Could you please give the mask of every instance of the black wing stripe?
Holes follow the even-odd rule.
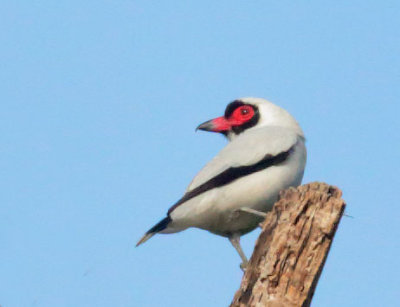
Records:
[[[236,167],[231,167],[214,177],[192,190],[188,192],[176,203],[168,210],[168,216],[179,206],[189,200],[203,193],[212,189],[220,187],[228,184],[240,178],[265,169],[271,166],[277,165],[285,161],[293,150],[294,146],[287,151],[282,152],[275,156],[268,154],[261,160],[253,165]]]

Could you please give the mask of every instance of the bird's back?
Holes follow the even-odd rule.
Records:
[[[237,208],[246,207],[265,212],[270,210],[280,191],[290,186],[300,185],[304,170],[306,158],[306,152],[304,144],[304,138],[291,130],[278,127],[262,127],[237,137],[232,141],[212,160],[199,172],[187,189],[186,196],[207,185],[207,189],[195,196],[179,204],[170,213],[172,220],[170,227],[178,231],[190,227],[198,227],[222,235],[228,235],[233,232],[240,233],[245,233],[255,228],[260,221],[260,219],[247,213],[238,213]],[[218,186],[218,181],[223,182]]]

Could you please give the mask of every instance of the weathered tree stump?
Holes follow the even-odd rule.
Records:
[[[315,182],[281,192],[279,200],[268,214],[262,226],[262,231],[256,243],[254,251],[242,280],[240,288],[235,294],[231,307],[272,306],[283,306],[287,307],[298,306],[309,306],[311,302],[317,283],[326,259],[337,227],[345,208],[345,203],[341,198],[341,192],[338,188],[323,183]]]

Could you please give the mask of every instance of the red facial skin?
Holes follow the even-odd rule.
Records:
[[[243,105],[234,110],[235,111],[231,114],[229,118],[221,117],[216,118],[211,121],[213,125],[213,127],[212,131],[217,132],[221,132],[230,130],[232,127],[239,126],[245,123],[251,119],[254,115],[254,111],[252,107],[245,105]]]

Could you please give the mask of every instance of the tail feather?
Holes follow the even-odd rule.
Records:
[[[144,236],[140,239],[136,245],[136,247],[145,242],[149,239],[154,235],[159,232],[167,228],[168,225],[171,221],[171,219],[168,215],[167,217],[163,219],[158,223],[151,228],[151,229],[146,232]]]

